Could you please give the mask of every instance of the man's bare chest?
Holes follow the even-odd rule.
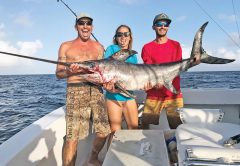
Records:
[[[77,62],[89,60],[94,60],[98,59],[99,53],[93,49],[92,50],[88,50],[80,49],[82,50],[78,49],[80,50],[72,50],[67,52],[66,58],[68,62]]]

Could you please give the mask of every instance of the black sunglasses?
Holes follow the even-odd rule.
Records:
[[[92,25],[92,21],[77,21],[77,24],[80,25],[86,25],[91,26]]]
[[[122,36],[126,37],[130,36],[131,33],[129,32],[117,32],[115,36],[116,37],[122,37]]]

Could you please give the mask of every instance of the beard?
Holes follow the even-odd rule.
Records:
[[[165,30],[162,28],[157,31],[156,32],[157,37],[165,37],[167,34],[167,30]],[[163,29],[164,31],[165,32],[162,31]]]

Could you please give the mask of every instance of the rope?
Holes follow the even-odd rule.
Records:
[[[240,48],[240,45],[226,32],[213,18],[209,15],[207,11],[203,9],[201,5],[195,0],[193,0],[200,8],[212,21],[214,21],[215,24],[229,37],[236,46]]]
[[[234,14],[237,27],[239,38],[239,42],[240,40],[240,35],[238,23],[236,15],[236,9],[235,11],[234,1],[232,0],[232,3]]]

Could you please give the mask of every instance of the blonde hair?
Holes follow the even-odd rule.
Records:
[[[130,49],[131,51],[132,47],[133,39],[131,29],[129,26],[125,25],[121,25],[116,29],[115,34],[113,38],[113,44],[117,44],[118,46],[117,38],[116,40],[116,35],[119,29],[123,27],[127,28],[130,33],[130,39],[128,47],[128,49]]]

